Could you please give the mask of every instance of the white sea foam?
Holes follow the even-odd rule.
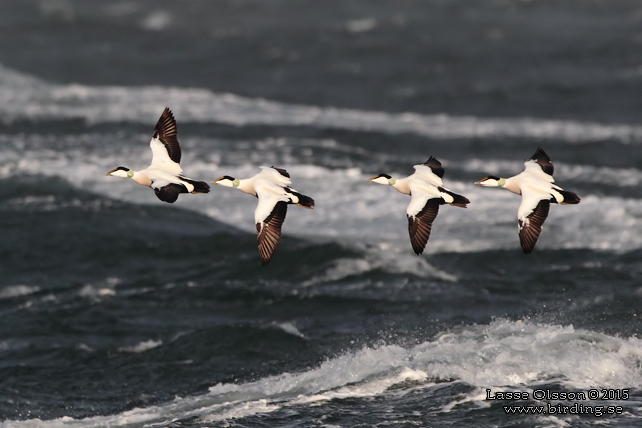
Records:
[[[163,342],[159,340],[155,340],[149,339],[151,340],[142,341],[136,345],[120,347],[118,350],[125,353],[141,353],[155,348],[162,345]]]
[[[482,390],[531,389],[552,381],[571,390],[594,388],[642,388],[642,374],[638,371],[642,358],[642,340],[636,337],[622,338],[567,326],[537,324],[526,321],[496,320],[490,324],[468,326],[456,331],[442,333],[431,340],[407,349],[396,345],[388,345],[375,348],[368,347],[327,360],[319,366],[300,373],[286,373],[243,384],[218,384],[210,388],[209,392],[200,396],[178,398],[167,404],[130,410],[114,415],[75,419],[67,417],[48,421],[34,420],[2,422],[2,427],[133,427],[162,425],[174,421],[196,417],[202,424],[274,411],[293,405],[319,405],[331,399],[398,394],[399,388],[389,388],[410,380],[409,385],[400,388],[432,388],[435,382],[463,382],[477,388],[464,397],[460,396],[441,410],[446,412],[466,402],[487,406]]]
[[[11,285],[3,287],[0,291],[0,299],[10,299],[16,297],[23,296],[35,293],[40,291],[40,287],[36,286],[20,285]]]
[[[340,258],[335,260],[322,272],[302,282],[302,286],[312,286],[323,283],[337,281],[372,272],[380,271],[399,274],[410,274],[426,278],[434,278],[455,283],[458,277],[443,270],[437,268],[424,258],[418,257],[411,251],[409,244],[405,241],[393,244],[387,242],[372,246],[352,245],[358,247],[362,255],[352,258]],[[357,288],[362,287],[358,282],[342,287],[344,291],[348,287]]]
[[[128,87],[120,86],[95,86],[76,84],[53,84],[0,65],[0,116],[3,121],[82,118],[92,123],[107,122],[135,122],[154,123],[159,113],[166,105],[170,105],[181,121],[204,122],[216,122],[237,125],[259,124],[276,125],[300,125],[361,131],[376,131],[390,133],[410,133],[437,138],[503,137],[565,140],[571,142],[600,141],[610,139],[626,143],[642,141],[642,125],[612,124],[527,118],[495,118],[461,117],[445,115],[427,115],[412,113],[393,114],[382,112],[288,104],[262,99],[243,97],[231,94],[218,94],[206,89],[151,86]],[[145,21],[148,28],[157,29],[168,25],[165,18],[157,13]],[[362,22],[358,28],[365,28]]]
[[[57,200],[54,195],[45,195],[41,196],[29,195],[27,196],[17,197],[6,200],[5,207],[13,211],[46,212],[57,211],[65,208],[74,207],[80,207],[84,204],[80,200],[76,199],[61,201]]]
[[[98,299],[105,296],[114,296],[116,293],[113,288],[103,287],[98,287],[91,284],[87,284],[79,290],[79,295],[90,298],[94,299]]]
[[[290,322],[286,322],[278,323],[274,322],[272,325],[291,335],[299,337],[305,339],[307,339],[305,335],[296,327],[294,323]]]
[[[142,28],[149,31],[159,31],[164,30],[169,27],[172,21],[172,17],[170,13],[166,11],[162,10],[157,10],[152,12],[142,20],[141,25]]]

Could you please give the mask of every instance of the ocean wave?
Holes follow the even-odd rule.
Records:
[[[66,417],[45,421],[37,419],[20,421],[4,421],[0,427],[142,427],[196,418],[199,423],[208,423],[272,412],[292,406],[317,406],[335,399],[386,395],[412,388],[428,389],[444,383],[461,382],[474,387],[465,397],[458,396],[441,409],[446,413],[455,406],[468,402],[487,408],[484,390],[528,389],[554,384],[564,390],[579,390],[591,388],[628,388],[639,389],[642,385],[642,374],[638,371],[642,358],[642,340],[635,337],[624,338],[567,326],[532,323],[527,320],[512,321],[500,319],[485,325],[471,325],[439,334],[430,340],[409,348],[393,345],[367,347],[329,359],[317,367],[298,373],[285,373],[242,384],[216,384],[206,394],[190,397],[180,397],[166,404],[129,410],[118,414],[77,419]]]
[[[156,340],[150,339],[148,340],[142,341],[135,345],[129,346],[125,346],[118,348],[118,352],[129,353],[141,353],[158,347],[164,343],[160,340]]]
[[[22,285],[9,285],[3,287],[0,291],[0,300],[6,299],[10,299],[16,297],[20,297],[36,293],[40,291],[40,287],[36,286]]]
[[[307,287],[349,279],[362,277],[372,273],[382,272],[394,274],[410,275],[423,278],[432,278],[453,283],[458,280],[457,276],[436,267],[430,263],[424,258],[418,257],[404,246],[394,246],[383,243],[372,248],[360,248],[363,254],[359,257],[346,257],[334,259],[320,272],[302,281],[301,286]],[[361,286],[358,282],[350,284],[349,288],[355,289]]]
[[[627,143],[638,143],[642,141],[642,126],[528,118],[490,118],[450,116],[446,114],[428,115],[413,113],[396,114],[329,107],[289,104],[257,98],[251,98],[230,94],[218,94],[206,89],[152,86],[127,87],[123,86],[93,86],[77,84],[56,84],[47,82],[0,65],[0,116],[5,123],[20,120],[56,120],[81,118],[90,123],[123,122],[154,123],[162,109],[169,104],[181,122],[221,123],[241,126],[254,124],[271,125],[304,126],[361,131],[372,131],[396,134],[409,133],[434,138],[485,138],[492,137],[560,140],[570,142],[588,142],[611,140]]]

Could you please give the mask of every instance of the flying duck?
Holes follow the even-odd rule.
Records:
[[[255,212],[255,219],[259,254],[263,266],[269,264],[278,245],[281,233],[281,228],[286,216],[287,204],[295,204],[312,210],[315,203],[313,199],[298,192],[289,186],[291,182],[289,173],[285,169],[261,166],[261,172],[252,177],[245,179],[239,179],[229,176],[223,176],[212,182],[221,186],[237,188],[243,192],[258,197],[258,203]]]
[[[444,175],[444,170],[439,161],[431,156],[425,163],[414,166],[415,173],[405,178],[396,179],[386,174],[380,174],[367,180],[372,182],[391,186],[400,192],[411,196],[411,200],[407,208],[407,214],[410,239],[414,252],[418,255],[423,252],[430,235],[433,223],[438,213],[439,206],[445,204],[465,208],[470,202],[467,198],[452,192],[443,187],[442,179]]]
[[[211,187],[205,182],[193,180],[182,175],[182,169],[180,165],[181,151],[177,135],[177,126],[173,115],[169,108],[165,108],[156,125],[150,144],[152,152],[152,161],[149,167],[140,171],[135,171],[126,167],[120,166],[110,171],[106,175],[124,178],[130,178],[140,185],[151,187],[155,192],[156,196],[162,201],[170,203],[175,202],[181,193],[208,193]]]
[[[554,168],[549,157],[542,148],[538,148],[533,156],[524,163],[526,169],[519,174],[509,178],[502,178],[495,176],[489,176],[474,183],[488,187],[502,187],[523,197],[518,210],[518,227],[520,242],[523,252],[527,254],[531,253],[534,248],[548,214],[551,202],[564,205],[569,204],[579,204],[580,198],[573,192],[565,191],[560,187],[554,184],[553,174]]]

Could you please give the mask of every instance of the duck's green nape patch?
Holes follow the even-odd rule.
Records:
[[[127,171],[127,178],[133,178],[133,177],[135,173],[135,171],[130,169],[130,170]]]
[[[498,181],[498,186],[500,187],[504,187],[505,183],[506,183],[506,179],[504,178],[500,178]]]

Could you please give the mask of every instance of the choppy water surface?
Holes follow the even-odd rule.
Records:
[[[3,36],[0,44],[0,419],[5,427],[142,427],[533,426],[638,426],[642,401],[642,341],[640,335],[642,228],[642,123],[631,110],[638,103],[635,88],[640,85],[632,3],[570,3],[566,12],[549,2],[407,2],[392,14],[391,3],[328,3],[324,9],[306,2],[222,3],[199,10],[173,3],[97,3],[91,10],[79,2],[4,3],[0,4],[0,28],[24,44],[22,53],[10,50]],[[242,178],[255,174],[261,164],[287,168],[297,189],[317,200],[313,211],[290,207],[277,254],[267,269],[259,264],[253,222],[254,198],[216,185],[208,195],[182,195],[174,206],[159,202],[150,190],[103,174],[121,164],[139,170],[151,159],[148,144],[155,121],[166,104],[175,112],[187,176],[209,181],[226,174]],[[583,198],[578,206],[553,206],[533,255],[521,254],[516,225],[517,195],[471,184],[487,175],[515,175],[539,145],[554,159],[556,181]],[[403,177],[433,154],[446,168],[445,186],[471,199],[468,210],[445,206],[437,219],[425,254],[415,257],[407,238],[406,196],[365,180],[381,172]],[[487,392],[529,392],[525,405],[621,406],[616,415],[541,414],[507,415],[503,406],[517,403],[487,399]],[[240,55],[248,59],[256,76],[245,69],[229,79],[206,79],[201,73],[228,59],[237,68]],[[534,399],[532,392],[621,391],[602,400]],[[419,24],[440,21],[465,25],[462,37],[479,42],[454,49],[456,37]],[[515,56],[526,45],[539,70],[526,69]],[[154,58],[163,70],[142,78],[141,60]],[[541,22],[561,31],[559,43],[544,49],[547,31]],[[86,56],[89,50],[99,64],[111,58],[112,74],[97,72]],[[226,19],[215,31],[206,25],[215,6]],[[152,55],[144,46],[171,40],[176,42]],[[494,77],[493,68],[512,63],[503,80]],[[181,58],[187,66],[181,72],[167,73]],[[417,49],[421,42],[432,49],[424,58]],[[117,22],[121,31],[97,32]],[[614,57],[604,65],[603,52]]]

